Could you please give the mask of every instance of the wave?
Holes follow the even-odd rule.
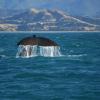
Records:
[[[81,61],[85,58],[83,57],[87,57],[87,54],[65,54],[67,55],[63,55],[58,58],[60,60],[76,60]]]
[[[0,48],[0,52],[4,52],[4,49],[2,48]]]
[[[0,58],[9,58],[5,55],[0,55]]]
[[[87,56],[87,54],[81,54],[73,55],[75,54],[71,55],[66,55],[67,57],[72,58],[77,58]]]

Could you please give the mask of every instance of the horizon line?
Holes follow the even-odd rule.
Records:
[[[89,33],[93,32],[96,33],[100,33],[100,31],[0,31],[0,33],[69,33],[67,32],[72,33]]]

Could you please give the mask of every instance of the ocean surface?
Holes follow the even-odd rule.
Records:
[[[47,37],[55,41],[59,44],[61,48],[61,52],[63,56],[59,57],[43,57],[39,56],[30,58],[16,58],[17,48],[17,42],[19,42],[22,38],[33,35],[35,33],[0,33],[0,100],[100,100],[100,33],[80,33],[74,32],[72,33],[56,33],[52,34],[48,33],[41,33],[36,35],[38,36]]]

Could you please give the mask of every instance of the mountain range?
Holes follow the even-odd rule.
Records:
[[[68,14],[63,11],[57,10],[40,9],[36,9],[32,8],[33,9],[18,11],[20,10],[7,10],[9,11],[0,10],[0,31],[100,31],[100,18],[93,18],[81,16],[72,16]]]

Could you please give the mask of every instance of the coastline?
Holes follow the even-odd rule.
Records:
[[[52,34],[57,33],[61,34],[59,33],[92,33],[90,32],[96,33],[100,33],[100,31],[0,31],[0,33],[22,33],[20,34],[27,33],[51,33]]]

